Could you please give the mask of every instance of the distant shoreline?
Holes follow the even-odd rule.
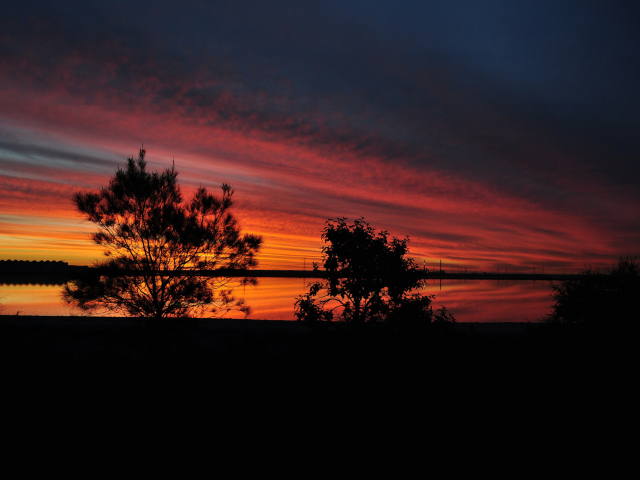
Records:
[[[32,283],[40,281],[39,276],[49,282],[65,282],[87,275],[94,275],[98,273],[109,275],[114,274],[109,270],[102,270],[88,265],[71,265],[66,262],[58,261],[38,261],[0,260],[0,280],[11,283],[22,282]],[[410,272],[418,277],[429,280],[512,280],[555,281],[576,280],[583,274],[520,272],[505,273],[493,272],[461,272],[441,270],[432,270],[417,268]],[[236,277],[276,278],[329,278],[330,271],[322,269],[303,270],[291,269],[218,269],[216,270],[201,270],[165,271],[153,273],[165,276],[213,276]],[[131,272],[119,272],[118,275],[139,274],[139,270]]]

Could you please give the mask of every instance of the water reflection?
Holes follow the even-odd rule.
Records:
[[[2,313],[9,315],[51,315],[55,316],[62,315],[79,315],[83,313],[66,305],[61,298],[62,287],[59,285],[0,285],[0,300],[2,303]]]
[[[522,322],[539,320],[549,313],[552,301],[549,286],[547,282],[479,280],[468,281],[456,280],[443,280],[440,288],[439,280],[432,280],[429,285],[422,293],[435,295],[434,308],[444,305],[461,322],[498,322],[505,321]],[[261,278],[257,287],[248,287],[236,290],[236,294],[241,297],[252,307],[250,319],[294,320],[293,311],[293,304],[296,297],[305,291],[305,286],[312,281],[298,278]],[[0,300],[4,309],[4,314],[39,315],[80,315],[84,313],[79,310],[71,308],[61,300],[61,287],[57,285],[0,285]],[[229,313],[228,317],[238,317],[238,314]]]
[[[470,281],[458,280],[443,280],[441,290],[438,281],[434,280],[426,289],[426,293],[435,295],[434,308],[444,305],[450,310],[459,322],[515,322],[538,321],[545,317],[549,312],[552,303],[551,290],[548,282],[534,281],[474,280]]]

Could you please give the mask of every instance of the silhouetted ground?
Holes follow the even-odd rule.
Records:
[[[310,377],[342,379],[373,378],[394,380],[403,377],[416,382],[459,380],[469,385],[481,383],[482,379],[509,382],[564,382],[595,375],[603,369],[624,366],[626,351],[620,348],[625,336],[622,332],[594,332],[563,326],[517,323],[458,323],[445,330],[431,326],[419,330],[399,331],[378,324],[354,331],[343,324],[320,325],[313,327],[297,322],[223,319],[205,320],[190,319],[160,323],[129,318],[2,316],[0,320],[0,357],[7,376],[83,376],[116,375],[120,378],[157,375],[180,378],[210,376],[220,380],[240,374],[259,379],[277,376],[303,382]]]
[[[316,453],[311,441],[326,442],[325,451],[354,440],[394,463],[405,458],[420,463],[435,441],[441,448],[494,449],[503,462],[506,453],[527,450],[533,458],[547,458],[555,452],[565,454],[572,439],[587,442],[598,432],[610,433],[628,418],[623,402],[632,397],[635,367],[621,334],[522,324],[458,324],[446,331],[432,328],[402,332],[374,325],[356,332],[343,325],[321,325],[314,328],[295,322],[243,320],[188,320],[160,325],[129,319],[66,317],[32,317],[0,316],[0,356],[3,415],[13,426],[6,435],[27,442],[47,431],[52,445],[63,432],[74,432],[76,440],[116,438],[137,446],[141,438],[168,442],[172,449],[184,441],[212,437],[243,446],[248,439],[271,447],[284,441],[297,452],[313,453],[323,463],[328,452]]]

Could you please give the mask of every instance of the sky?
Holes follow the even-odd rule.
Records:
[[[408,236],[411,255],[421,265],[484,271],[577,271],[587,265],[607,267],[623,254],[640,255],[640,5],[631,1],[546,0],[298,1],[24,1],[0,5],[0,259],[61,260],[74,264],[90,264],[102,254],[88,239],[95,227],[75,212],[70,198],[75,191],[99,188],[144,145],[150,170],[163,170],[174,162],[186,198],[200,185],[217,192],[224,181],[235,189],[235,210],[244,231],[263,235],[260,268],[307,268],[321,257],[321,232],[327,219],[363,217],[375,228],[400,238]]]

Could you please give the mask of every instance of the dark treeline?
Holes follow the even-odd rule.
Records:
[[[15,274],[68,274],[70,270],[70,267],[67,262],[59,261],[33,261],[11,260],[0,260],[0,274],[4,275]]]
[[[70,265],[66,262],[62,261],[32,261],[10,260],[0,260],[0,284],[5,285],[64,285],[69,281],[80,276],[91,272],[91,267]]]
[[[65,275],[48,274],[14,274],[4,275],[0,274],[0,285],[9,286],[27,285],[46,286],[63,286],[69,281],[69,277]]]

